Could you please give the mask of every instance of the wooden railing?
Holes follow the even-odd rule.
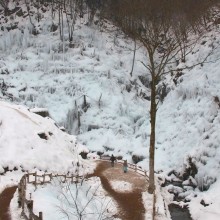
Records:
[[[24,174],[26,175],[23,175],[18,186],[18,202],[19,208],[23,208],[22,209],[21,215],[27,220],[43,220],[43,216],[42,212],[39,212],[39,216],[34,213],[33,210],[33,200],[29,200],[26,198],[27,180],[27,175],[29,178],[29,174]],[[26,213],[25,212],[26,209],[28,212],[28,214]]]
[[[141,175],[145,177],[146,177],[147,181],[149,181],[149,177],[146,170],[143,169],[135,164],[127,163],[128,164],[128,168],[129,168],[135,172],[136,172]],[[155,191],[154,190],[153,197],[153,202],[152,200],[153,204],[152,216],[152,220],[156,219],[155,218],[155,213],[156,215],[155,211],[156,197]],[[101,155],[100,160],[106,161],[109,161],[110,163],[110,156],[102,156]],[[123,166],[124,161],[122,160],[117,160],[117,162],[115,163],[122,164]]]
[[[25,220],[43,220],[43,214],[41,211],[37,216],[33,211],[34,200],[31,200],[31,194],[29,199],[26,198],[26,194],[27,184],[34,184],[36,188],[37,185],[42,185],[47,183],[51,183],[52,179],[55,177],[59,177],[64,178],[61,180],[64,184],[68,179],[71,180],[71,183],[76,182],[80,179],[82,178],[82,176],[76,175],[71,174],[71,175],[62,174],[58,174],[54,175],[52,173],[48,174],[44,173],[45,174],[39,175],[37,172],[33,173],[28,173],[23,175],[18,185],[18,204],[19,208],[23,208],[21,214]]]
[[[72,175],[60,174],[45,173],[41,175],[40,176],[37,172],[33,173],[28,173],[23,175],[19,183],[18,188],[18,202],[19,208],[23,208],[21,214],[25,220],[43,220],[43,214],[41,211],[37,216],[33,211],[34,202],[31,198],[31,194],[29,199],[26,198],[26,194],[27,184],[31,184],[35,185],[35,187],[38,185],[42,185],[47,183],[51,183],[52,179],[55,177],[61,177],[63,183],[67,181],[67,180],[71,180],[71,183],[76,182],[80,179],[84,177],[77,175],[70,174]],[[141,175],[146,177],[147,180],[149,180],[147,173],[148,172],[135,164],[128,163],[128,168],[129,168],[134,171]],[[103,156],[99,159],[106,161],[110,161],[110,157],[108,156]],[[123,165],[123,160],[117,160],[117,163]]]
[[[141,175],[146,177],[147,180],[149,180],[148,174],[146,170],[142,169],[141,167],[136,165],[137,164],[126,163],[128,164],[128,168],[129,168]],[[102,156],[101,155],[100,160],[109,161],[110,161],[110,156]],[[115,163],[122,164],[123,166],[124,161],[122,160],[117,160],[117,162]]]

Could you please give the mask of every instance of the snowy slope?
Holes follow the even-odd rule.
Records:
[[[98,150],[103,152],[107,149],[112,149],[114,153],[123,155],[125,153],[136,151],[140,154],[144,149],[139,150],[136,146],[147,146],[147,142],[145,142],[145,132],[139,131],[139,127],[143,122],[148,114],[146,110],[148,107],[148,102],[141,94],[149,95],[149,89],[144,86],[139,80],[138,76],[146,72],[140,61],[146,59],[144,53],[143,48],[139,48],[136,58],[138,60],[135,64],[134,78],[130,77],[133,43],[131,40],[127,39],[112,25],[108,23],[105,24],[107,30],[101,33],[98,26],[90,27],[86,26],[87,18],[77,20],[76,29],[74,33],[74,48],[70,48],[67,39],[67,34],[64,44],[59,40],[59,31],[49,32],[52,22],[50,18],[50,12],[48,11],[37,25],[42,29],[41,34],[35,36],[31,34],[31,29],[28,25],[28,20],[15,16],[12,22],[18,22],[19,29],[1,32],[0,48],[3,53],[0,62],[2,72],[0,79],[1,84],[6,83],[6,89],[2,93],[1,97],[12,101],[18,103],[22,103],[30,107],[43,107],[48,108],[51,116],[61,125],[65,125],[68,131],[74,134],[79,134],[79,140],[93,150]],[[83,95],[86,95],[86,100],[89,104],[89,108],[86,112],[82,110]],[[77,121],[73,115],[79,110],[81,117],[81,126],[78,130]],[[58,23],[56,17],[54,23]],[[10,26],[8,23],[4,26]],[[25,9],[24,5],[20,4]]]
[[[200,220],[210,219],[215,220],[219,219],[220,213],[218,208],[220,205],[220,193],[219,189],[220,185],[220,139],[219,135],[220,127],[220,105],[219,101],[220,95],[220,70],[219,72],[220,63],[218,59],[215,63],[207,63],[202,67],[198,67],[186,73],[182,77],[182,82],[168,94],[164,102],[160,107],[158,112],[157,135],[156,166],[158,170],[167,170],[165,171],[176,170],[181,177],[190,165],[187,158],[191,157],[198,170],[194,177],[196,181],[196,190],[189,189],[187,193],[181,193],[188,201],[192,200],[189,206],[193,219]],[[219,58],[220,52],[219,47],[210,59],[215,60]],[[205,201],[206,206],[201,204],[201,200]]]
[[[50,10],[45,13],[42,13],[42,18],[39,23],[32,17],[40,31],[39,36],[32,35],[28,19],[15,15],[8,23],[3,22],[3,26],[10,26],[10,22],[16,23],[19,28],[1,33],[0,41],[2,46],[0,83],[6,84],[6,88],[0,97],[10,100],[11,96],[13,102],[25,104],[30,107],[44,107],[49,109],[50,115],[70,132],[78,135],[79,140],[93,150],[121,155],[127,154],[128,159],[134,154],[141,155],[148,158],[149,132],[149,101],[140,96],[141,92],[149,96],[149,89],[140,82],[139,76],[148,77],[145,70],[140,61],[146,61],[145,53],[143,47],[137,50],[134,73],[134,77],[130,76],[132,57],[133,42],[125,37],[111,24],[105,23],[105,29],[101,33],[98,26],[86,26],[87,17],[77,20],[76,29],[74,33],[74,48],[69,48],[67,39],[63,44],[59,39],[59,31],[50,32],[52,21],[50,17]],[[213,113],[217,114],[218,103],[214,103],[214,97],[219,95],[219,80],[218,73],[219,61],[206,64],[202,67],[197,67],[190,71],[185,70],[176,87],[169,75],[165,81],[171,90],[159,108],[157,120],[157,145],[158,169],[174,169],[179,168],[179,161],[183,162],[190,149],[197,149],[206,134],[202,131],[211,125],[216,132],[218,123],[213,122]],[[206,41],[206,43],[195,48],[195,53],[189,57],[187,64],[194,64],[201,54],[210,52],[206,49],[218,40],[217,30],[209,33],[201,42]],[[216,60],[220,54],[219,47],[209,60]],[[85,112],[82,107],[84,95],[89,106]],[[76,126],[78,122],[74,115],[78,112],[80,113],[81,127]],[[21,1],[19,5],[26,15],[25,4]],[[175,154],[174,159],[170,159],[170,153]],[[147,169],[147,163],[142,163]],[[54,23],[58,22],[55,17]],[[11,8],[15,7],[11,4]]]
[[[74,36],[74,47],[70,48],[67,40],[63,43],[59,41],[59,31],[49,32],[52,22],[49,18],[51,13],[45,12],[41,21],[37,24],[41,32],[38,36],[31,35],[31,28],[27,25],[29,20],[16,16],[11,22],[17,21],[20,29],[1,32],[0,41],[1,58],[0,63],[0,83],[4,82],[7,86],[5,91],[6,95],[0,94],[1,98],[9,100],[12,96],[12,102],[25,104],[30,107],[43,107],[48,108],[51,116],[73,134],[78,134],[79,141],[87,146],[93,151],[98,151],[127,157],[130,162],[133,155],[138,155],[146,158],[138,164],[148,169],[148,150],[150,129],[149,124],[149,102],[146,97],[149,96],[149,81],[145,70],[139,61],[146,61],[144,49],[140,47],[137,51],[133,77],[130,76],[132,57],[133,42],[125,37],[112,25],[106,21],[104,29],[98,25],[88,26],[86,17],[77,20]],[[219,72],[220,66],[220,51],[219,46],[208,60],[213,61],[189,70],[184,70],[184,74],[178,80],[178,84],[174,85],[172,76],[167,76],[164,82],[168,85],[170,91],[159,107],[157,118],[156,171],[162,171],[166,174],[173,170],[177,171],[180,177],[189,166],[188,159],[190,156],[198,171],[194,177],[198,186],[193,190],[189,190],[188,199],[192,200],[190,209],[195,219],[202,219],[203,212],[216,210],[220,203],[218,199],[219,195],[220,174],[220,139],[218,134],[220,129],[219,122],[220,76]],[[190,65],[197,62],[200,57],[207,54],[212,46],[219,43],[219,27],[215,26],[199,43],[187,60],[186,65]],[[208,201],[215,201],[215,204],[205,207],[199,204],[203,197]],[[88,109],[84,111],[82,106],[84,94],[89,105]],[[82,127],[78,128],[76,115],[79,111]],[[140,76],[146,77],[145,85],[140,80]],[[210,219],[215,219],[214,214],[210,214]],[[199,206],[193,206],[194,202]],[[146,95],[144,99],[142,93]]]
[[[50,172],[74,172],[77,161],[81,164],[83,163],[80,155],[78,155],[82,146],[76,143],[76,137],[68,134],[60,130],[52,119],[48,118],[44,118],[36,114],[30,112],[26,107],[22,106],[13,105],[0,101],[0,153],[1,156],[0,161],[0,169],[3,173],[3,168],[8,168],[10,170],[17,169],[30,171],[34,169]],[[47,137],[40,137],[39,135],[43,134]]]

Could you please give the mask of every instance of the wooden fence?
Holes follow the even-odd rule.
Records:
[[[128,164],[128,168],[129,168],[135,172],[136,172],[141,175],[145,177],[146,177],[147,181],[149,181],[149,177],[146,170],[143,169],[135,164],[127,163]],[[152,216],[152,220],[156,219],[155,218],[156,213],[155,211],[156,199],[156,195],[154,190],[153,197],[153,205]],[[110,161],[110,156],[100,156],[100,160],[106,161]],[[117,160],[118,165],[119,164],[122,164],[123,166],[124,161],[122,160]]]
[[[31,194],[29,199],[27,199],[26,194],[27,184],[32,184],[36,186],[38,185],[42,185],[47,183],[51,183],[52,179],[55,177],[60,177],[63,179],[61,180],[64,184],[67,180],[71,180],[71,183],[78,182],[79,178],[80,179],[84,177],[77,175],[70,174],[72,175],[58,174],[55,175],[51,173],[49,174],[43,173],[45,174],[40,175],[37,172],[33,173],[28,173],[23,175],[18,185],[18,204],[19,208],[23,208],[21,214],[25,220],[43,220],[43,213],[41,212],[37,215],[33,212],[33,208],[34,202],[31,198]],[[129,168],[135,172],[143,176],[148,180],[149,180],[149,178],[147,174],[147,171],[138,166],[134,164],[128,163],[128,168]],[[103,156],[99,159],[106,161],[110,161],[110,157],[108,156]],[[117,163],[123,165],[123,160],[117,160]],[[154,200],[156,199],[154,194]]]
[[[30,220],[43,220],[43,216],[42,212],[39,212],[39,215],[36,215],[33,211],[33,200],[28,200],[26,197],[27,181],[29,178],[29,174],[24,174],[26,175],[23,175],[19,183],[18,188],[18,204],[19,208],[23,208],[22,209],[21,215],[25,218],[23,219]],[[27,209],[28,213],[27,215],[26,211]]]
[[[27,184],[34,184],[35,186],[40,185],[46,184],[47,183],[51,183],[52,179],[55,177],[61,177],[63,183],[67,181],[67,180],[71,180],[71,183],[76,182],[80,179],[82,178],[82,176],[76,175],[71,175],[59,174],[53,175],[52,173],[48,174],[44,174],[40,175],[36,172],[34,173],[28,173],[23,175],[18,185],[18,204],[19,208],[23,208],[21,214],[25,220],[43,220],[43,214],[41,211],[37,216],[33,211],[34,200],[31,200],[31,196],[30,194],[30,199],[27,199],[26,191],[27,187]]]
[[[147,171],[143,169],[139,166],[136,165],[136,164],[126,163],[128,164],[128,168],[129,168],[135,172],[136,172],[141,175],[145,177],[146,177],[146,178],[149,182],[149,179]],[[110,161],[110,156],[101,156],[100,159],[106,161]],[[122,160],[117,160],[117,161],[118,164],[122,164],[122,166],[124,161]]]

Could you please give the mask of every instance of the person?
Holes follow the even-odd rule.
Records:
[[[112,154],[110,158],[112,168],[113,166],[114,168],[114,163],[116,160],[116,159],[113,154]]]
[[[125,173],[127,173],[128,169],[128,167],[127,160],[124,160],[123,167],[124,174]]]

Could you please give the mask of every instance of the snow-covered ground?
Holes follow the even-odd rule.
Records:
[[[17,169],[21,169],[30,171],[36,169],[51,172],[57,172],[57,173],[70,171],[71,172],[75,172],[77,161],[80,164],[84,163],[80,155],[79,156],[81,145],[76,143],[76,137],[68,134],[60,130],[52,119],[48,118],[44,118],[34,113],[31,113],[26,107],[9,104],[1,101],[0,104],[0,119],[1,123],[0,128],[0,152],[1,156],[0,165],[0,170],[2,174],[4,172],[4,168],[8,167],[9,170]],[[82,172],[81,168],[80,172]]]
[[[7,172],[3,175],[0,175],[0,193],[5,187],[18,184],[25,171],[29,172],[33,172],[41,170],[44,172],[49,172],[62,174],[79,172],[82,175],[93,172],[95,165],[92,161],[84,161],[79,154],[81,151],[85,151],[86,147],[76,142],[76,137],[68,134],[60,130],[52,119],[48,118],[44,118],[32,112],[26,107],[19,105],[15,105],[0,101],[0,173],[2,174],[8,170],[13,172]]]
[[[99,220],[112,218],[110,219],[118,219],[111,216],[117,213],[116,203],[109,197],[103,189],[100,180],[96,177],[89,178],[91,179],[81,181],[77,184],[66,183],[62,183],[59,179],[55,178],[51,184],[40,186],[36,190],[34,186],[28,184],[27,191],[28,196],[31,192],[31,197],[34,201],[34,213],[38,214],[39,212],[43,212],[44,216],[43,217],[44,219],[53,220],[67,219],[76,220],[81,216],[82,219],[91,220],[95,219]],[[19,218],[21,210],[17,208],[17,191],[11,203],[10,208],[12,214],[13,212],[12,219],[16,220]]]
[[[133,189],[133,184],[125,181],[112,180],[111,182],[110,180],[110,183],[113,189],[118,192],[125,192],[132,191]]]
[[[9,32],[5,31],[1,33],[0,44],[0,49],[5,52],[1,57],[0,65],[2,70],[8,70],[9,74],[0,74],[0,81],[8,86],[6,93],[11,94],[15,103],[21,103],[31,107],[41,107],[49,109],[50,114],[60,125],[64,125],[68,130],[74,134],[78,134],[79,141],[86,145],[91,149],[103,152],[109,149],[113,152],[121,155],[130,152],[134,152],[139,153],[146,149],[147,143],[145,136],[146,132],[139,131],[139,127],[144,121],[148,114],[146,110],[148,107],[148,102],[139,95],[141,91],[148,94],[148,89],[141,84],[138,75],[144,74],[145,70],[140,62],[135,62],[134,73],[134,78],[130,77],[133,43],[131,40],[125,38],[115,27],[110,24],[106,24],[109,30],[105,32],[100,32],[98,26],[90,27],[86,26],[86,18],[77,21],[76,28],[74,35],[74,48],[69,48],[69,41],[60,42],[58,30],[52,33],[49,31],[52,22],[49,18],[50,12],[44,14],[44,18],[40,21],[39,26],[44,30],[37,36],[33,36],[26,25],[23,35],[18,28]],[[141,47],[135,58],[140,61],[145,59],[144,51]],[[82,108],[84,94],[89,107],[86,112]],[[15,20],[20,22],[18,25],[22,26],[30,21],[16,17]],[[78,129],[78,121],[75,115],[80,112],[81,127]],[[2,95],[1,98],[7,98]]]
[[[122,35],[114,26],[107,22],[101,32],[98,25],[86,26],[87,17],[77,20],[74,33],[74,48],[69,48],[67,38],[63,44],[59,39],[59,31],[50,32],[51,23],[50,12],[46,12],[37,24],[42,33],[35,36],[30,33],[29,19],[16,16],[5,24],[2,18],[2,25],[7,26],[17,21],[19,29],[9,31],[5,30],[0,33],[0,85],[5,84],[4,91],[0,91],[0,98],[9,100],[12,96],[12,102],[26,105],[30,107],[42,107],[48,109],[53,119],[57,121],[60,126],[64,125],[72,134],[78,134],[78,141],[85,145],[92,151],[98,151],[126,157],[130,163],[133,155],[141,156],[145,159],[138,164],[148,170],[149,122],[149,101],[143,98],[142,93],[149,97],[149,80],[145,70],[140,61],[146,62],[145,52],[142,46],[137,50],[133,76],[130,76],[134,43]],[[157,118],[156,169],[165,175],[174,170],[181,175],[190,166],[188,157],[191,157],[198,170],[193,179],[196,183],[195,189],[185,186],[184,193],[188,200],[191,200],[190,211],[194,219],[217,219],[220,215],[218,209],[220,202],[220,193],[219,189],[220,179],[220,139],[219,135],[220,127],[220,102],[220,60],[220,48],[218,47],[210,57],[208,61],[218,61],[206,63],[191,70],[185,70],[175,86],[173,79],[169,74],[164,81],[168,86],[170,91],[159,107]],[[14,128],[9,127],[8,133],[3,133],[0,138],[10,134],[10,139],[0,143],[1,156],[0,167],[7,165],[20,166],[23,160],[22,166],[34,168],[38,165],[42,169],[68,169],[74,159],[67,151],[74,146],[75,138],[59,131],[62,138],[55,138],[58,131],[50,130],[55,127],[51,119],[47,119],[49,124],[42,127],[38,125],[42,119],[34,115],[33,122],[29,118],[30,112],[19,107],[8,108],[5,102],[0,112],[14,111],[16,119]],[[195,53],[190,55],[187,60],[186,65],[196,63],[198,58],[208,53],[211,48],[219,43],[219,27],[217,26],[208,32],[195,49]],[[21,135],[20,141],[16,141],[16,146],[25,146],[29,152],[36,152],[37,159],[32,161],[28,159],[33,157],[31,153],[23,154],[25,148],[18,148],[14,151],[6,151],[2,144],[14,150],[13,140],[17,133],[25,129],[25,133]],[[36,133],[42,131],[55,133],[47,141],[39,138]],[[17,120],[21,110],[28,117],[24,120],[28,124],[22,125]],[[41,147],[50,151],[51,157],[40,157]],[[88,105],[88,109],[83,108],[83,100],[84,94]],[[39,162],[45,158],[54,165],[49,167],[47,162]],[[77,114],[80,114],[81,125],[78,129]],[[146,77],[147,81],[145,85],[140,81],[140,77]],[[32,122],[35,129],[32,130],[25,128]],[[29,133],[34,136],[34,140],[27,138]],[[200,203],[202,199],[209,205],[205,206]],[[66,163],[57,163],[64,157]],[[3,122],[0,128],[5,124],[1,113],[0,118]],[[57,148],[55,152],[51,152],[51,148]],[[46,149],[45,142],[50,143]],[[21,7],[25,10],[21,0]],[[56,153],[61,152],[60,157]],[[22,155],[18,161],[18,155]]]

